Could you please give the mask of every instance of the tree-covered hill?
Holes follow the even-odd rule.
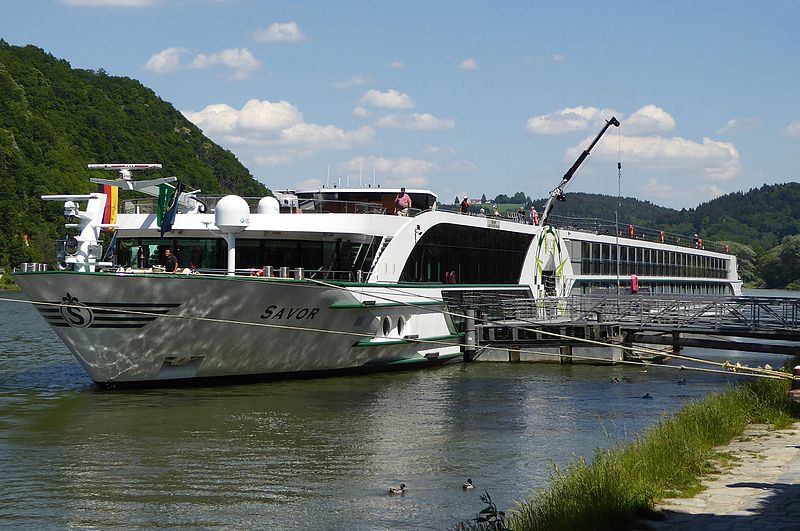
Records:
[[[702,204],[688,212],[692,225],[716,239],[736,241],[748,244],[758,251],[767,250],[779,244],[787,236],[800,234],[800,183],[792,182],[784,184],[767,185],[744,192],[732,193]]]
[[[31,238],[29,259],[49,261],[48,243],[63,231],[63,207],[59,204],[42,202],[38,197],[43,194],[92,192],[96,187],[88,181],[91,174],[86,168],[87,163],[137,162],[164,164],[162,172],[149,172],[148,176],[177,176],[191,188],[200,188],[205,193],[235,193],[247,196],[260,196],[269,193],[234,156],[205,137],[201,131],[172,106],[136,80],[108,75],[103,71],[73,69],[67,61],[58,59],[34,46],[17,47],[0,40],[0,264],[9,263],[11,248],[18,249],[24,234]]]

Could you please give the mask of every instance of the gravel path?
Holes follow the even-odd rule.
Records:
[[[721,530],[800,530],[800,421],[790,430],[770,431],[766,425],[752,425],[736,441],[718,450],[732,453],[737,459],[731,468],[703,481],[705,490],[693,498],[665,500],[656,508],[666,517],[662,520],[643,522],[642,528],[714,531]]]

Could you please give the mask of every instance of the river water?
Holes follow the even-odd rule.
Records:
[[[0,526],[37,528],[54,527],[214,527],[292,529],[442,529],[474,516],[483,507],[478,496],[486,489],[502,509],[547,484],[550,463],[566,464],[576,456],[590,456],[594,448],[629,438],[688,401],[731,384],[731,377],[655,368],[570,366],[543,364],[474,363],[398,373],[228,386],[161,390],[111,391],[97,389],[36,311],[28,304],[0,302]],[[784,356],[685,349],[687,354],[758,364],[783,365]],[[406,496],[387,496],[387,487],[407,484]],[[477,488],[463,492],[461,484],[470,477]],[[24,299],[19,293],[0,292],[0,298]]]

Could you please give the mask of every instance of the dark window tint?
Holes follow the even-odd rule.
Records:
[[[427,231],[416,244],[403,269],[400,280],[407,282],[445,282],[453,277],[445,273],[456,272],[452,282],[474,284],[502,284],[519,282],[520,275],[525,257],[534,235],[473,227],[467,227],[451,224],[440,224]]]

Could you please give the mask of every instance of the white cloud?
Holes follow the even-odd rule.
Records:
[[[552,61],[555,62],[563,62],[566,60],[566,56],[561,53],[557,53],[552,56]]]
[[[399,61],[395,61],[393,62],[388,64],[387,67],[390,68],[395,69],[399,69],[406,68],[407,67],[406,63]]]
[[[717,134],[726,134],[744,130],[757,128],[761,126],[761,120],[757,118],[745,118],[741,119],[731,119],[727,121],[725,126],[717,130]]]
[[[321,125],[306,123],[301,123],[281,131],[281,144],[296,146],[318,150],[335,150],[348,149],[355,146],[369,143],[374,138],[374,128],[365,126],[353,131],[347,131],[332,125]]]
[[[265,100],[261,101],[255,99],[251,99],[244,105],[239,113],[238,123],[242,128],[258,130],[280,130],[303,122],[303,115],[295,106],[286,101],[272,102]]]
[[[390,115],[380,118],[376,125],[383,127],[414,130],[432,130],[451,129],[455,127],[455,122],[453,119],[439,118],[433,115],[426,113],[415,113],[406,115]]]
[[[211,135],[215,133],[226,133],[231,132],[236,128],[239,115],[239,111],[226,104],[213,104],[206,107],[200,111],[196,112],[188,111],[183,112],[184,116],[207,134]]]
[[[62,0],[63,3],[69,5],[82,7],[87,6],[97,6],[120,7],[146,7],[157,4],[159,0]]]
[[[432,162],[408,157],[395,158],[373,157],[357,157],[341,165],[345,172],[356,172],[360,170],[374,168],[377,174],[387,179],[386,185],[393,185],[415,187],[426,186],[429,181],[429,174],[436,169],[436,164]]]
[[[209,105],[199,111],[183,111],[184,115],[214,140],[228,146],[237,146],[237,152],[263,166],[289,165],[318,151],[347,149],[369,143],[374,139],[375,129],[367,126],[348,131],[332,125],[321,125],[306,122],[300,110],[289,102],[251,99],[239,109],[223,103]]]
[[[621,121],[622,130],[625,134],[630,135],[655,132],[665,132],[674,130],[676,125],[673,117],[661,108],[651,104],[643,107],[636,111],[628,118]]]
[[[580,107],[566,108],[554,113],[529,118],[526,125],[527,132],[532,135],[556,135],[570,133],[585,130],[591,125],[602,123],[612,116],[620,115],[611,109],[600,109],[593,107]]]
[[[675,191],[672,185],[663,183],[652,177],[642,188],[648,197],[663,198],[671,198],[675,195]]]
[[[356,106],[352,112],[352,115],[361,118],[363,118],[371,116],[372,114],[369,110],[363,107],[359,106]]]
[[[796,137],[800,136],[800,121],[794,121],[787,126],[784,130],[784,133],[790,136]]]
[[[143,69],[160,74],[165,74],[174,72],[182,68],[181,61],[181,56],[189,52],[185,47],[172,47],[165,49],[158,53],[151,56],[145,65]]]
[[[455,155],[456,151],[452,146],[439,146],[427,144],[424,147],[424,152],[434,155],[444,154]]]
[[[295,189],[299,191],[306,190],[314,190],[321,189],[323,184],[322,179],[311,178],[295,183]]]
[[[473,58],[469,58],[460,62],[459,67],[460,69],[473,71],[478,69],[477,61]]]
[[[353,87],[358,86],[362,86],[371,83],[372,79],[368,77],[360,76],[355,76],[344,82],[336,82],[331,85],[337,89],[344,89]]]
[[[261,64],[252,54],[249,50],[236,48],[226,49],[219,52],[208,54],[196,54],[189,63],[184,65],[180,58],[190,52],[185,47],[173,47],[165,49],[151,57],[144,66],[145,70],[161,74],[167,74],[183,69],[204,69],[219,65],[234,70],[233,78],[238,79],[244,79],[249,77],[252,73],[260,68]]]
[[[294,164],[296,158],[289,154],[282,155],[256,155],[253,160],[259,165],[268,167],[283,166],[288,166]]]
[[[740,154],[732,143],[717,141],[705,136],[701,143],[679,137],[666,138],[659,136],[633,136],[621,135],[613,142],[600,143],[594,149],[593,156],[603,160],[616,162],[620,156],[623,163],[634,165],[638,168],[650,172],[664,172],[696,179],[704,178],[717,182],[727,181],[737,176],[741,170]],[[565,160],[575,160],[592,139],[592,137],[569,149],[565,156]]]
[[[409,95],[393,89],[383,92],[373,89],[366,92],[358,102],[362,104],[385,108],[402,109],[410,109],[415,106],[415,102]]]
[[[217,53],[207,54],[197,54],[193,59],[186,67],[189,69],[203,69],[219,65],[227,67],[234,71],[234,77],[238,79],[243,79],[249,77],[253,71],[258,70],[262,64],[245,48],[230,48]]]
[[[285,23],[274,23],[264,30],[258,30],[254,36],[256,41],[261,42],[298,42],[306,40],[306,37],[300,29],[296,22],[289,22]]]

